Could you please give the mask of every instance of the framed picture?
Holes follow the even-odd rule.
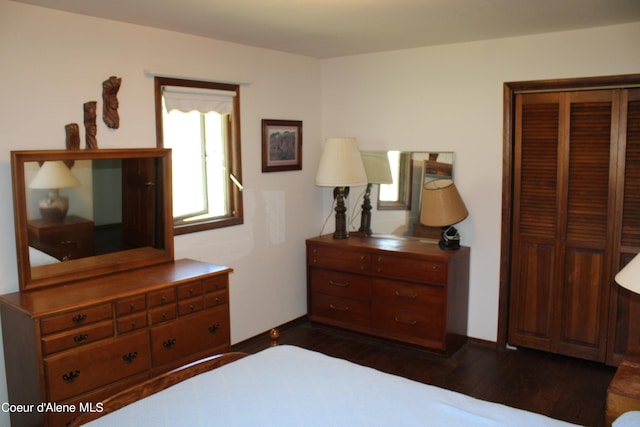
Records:
[[[300,170],[302,169],[302,121],[262,119],[262,172],[270,172]]]

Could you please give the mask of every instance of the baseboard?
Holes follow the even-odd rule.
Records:
[[[281,331],[281,332],[293,327],[299,325],[308,321],[307,314],[300,317],[292,320],[280,325],[276,326],[254,336],[234,344],[231,347],[231,351],[237,351],[233,348],[241,346],[245,346],[258,340],[262,340],[269,337],[269,334],[272,329],[277,329]]]

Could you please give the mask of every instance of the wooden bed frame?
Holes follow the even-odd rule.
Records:
[[[250,355],[247,353],[235,352],[231,352],[213,356],[190,363],[150,379],[142,383],[129,388],[106,399],[101,402],[103,408],[102,412],[88,412],[80,414],[68,427],[76,427],[82,425],[146,397],[152,395],[172,386],[202,373],[207,372]]]
[[[124,390],[102,401],[102,412],[87,412],[79,415],[68,427],[77,427],[82,425],[144,398],[159,392],[174,385],[193,377],[246,357],[250,353],[236,352],[229,352],[208,357],[182,366]],[[277,346],[280,334],[279,330],[273,329],[268,333],[271,340],[271,346]]]

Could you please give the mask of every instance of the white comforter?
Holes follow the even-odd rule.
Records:
[[[272,426],[395,426],[497,426],[512,427],[569,426],[570,424],[532,413],[476,399],[457,393],[413,381],[293,346],[277,346],[266,350],[186,381],[88,424],[92,426]]]

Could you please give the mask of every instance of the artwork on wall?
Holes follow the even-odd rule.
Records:
[[[262,119],[262,172],[270,172],[300,170],[302,169],[302,121],[288,120],[280,120]]]
[[[121,85],[122,79],[114,76],[112,76],[102,83],[103,89],[102,95],[103,101],[103,121],[110,129],[119,129],[119,118],[118,109],[119,103],[117,95]]]
[[[95,101],[90,101],[83,104],[84,117],[85,133],[85,143],[87,149],[97,149],[98,145],[96,136],[97,132],[96,116],[97,102]]]

